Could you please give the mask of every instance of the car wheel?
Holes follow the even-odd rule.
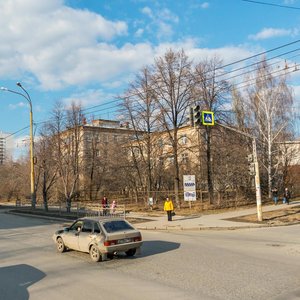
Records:
[[[136,249],[129,249],[129,250],[125,252],[127,256],[134,256],[136,252]]]
[[[63,239],[60,237],[58,237],[56,241],[57,251],[61,253],[65,252],[66,248],[64,244]]]
[[[95,262],[99,262],[101,259],[101,254],[97,246],[93,245],[90,247],[90,251],[89,251],[91,259]]]

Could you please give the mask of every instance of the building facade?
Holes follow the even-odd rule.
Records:
[[[0,164],[2,164],[12,159],[13,147],[13,140],[9,133],[0,132]]]

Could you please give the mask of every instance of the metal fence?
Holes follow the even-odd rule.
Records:
[[[120,217],[122,218],[126,218],[126,212],[124,204],[120,204],[113,208],[110,206],[103,207],[102,205],[93,203],[85,202],[72,202],[71,207],[67,207],[66,202],[57,202],[48,204],[47,211],[42,203],[37,203],[35,209],[46,214],[55,216],[71,218],[98,216],[110,218]],[[26,201],[16,200],[16,206],[18,209],[29,210],[31,209],[31,201]]]

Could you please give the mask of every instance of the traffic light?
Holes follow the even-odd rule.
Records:
[[[194,125],[195,126],[200,126],[201,124],[201,116],[200,105],[196,105],[193,109]]]
[[[191,106],[190,109],[189,118],[187,120],[190,124],[191,127],[194,127],[194,122],[193,109]]]

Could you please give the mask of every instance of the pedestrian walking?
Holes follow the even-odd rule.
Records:
[[[287,189],[289,188],[285,188],[283,198],[283,203],[287,203],[285,204],[289,205],[290,197],[291,199],[291,194],[289,190]]]
[[[278,191],[277,187],[274,187],[272,190],[272,195],[275,206],[276,205],[278,204]]]
[[[168,221],[172,221],[172,215],[173,209],[174,209],[172,200],[168,197],[167,196],[164,204],[164,211],[168,212],[167,213],[167,217]]]
[[[102,203],[103,215],[106,216],[108,212],[109,206],[109,204],[108,199],[105,195],[102,200]]]

